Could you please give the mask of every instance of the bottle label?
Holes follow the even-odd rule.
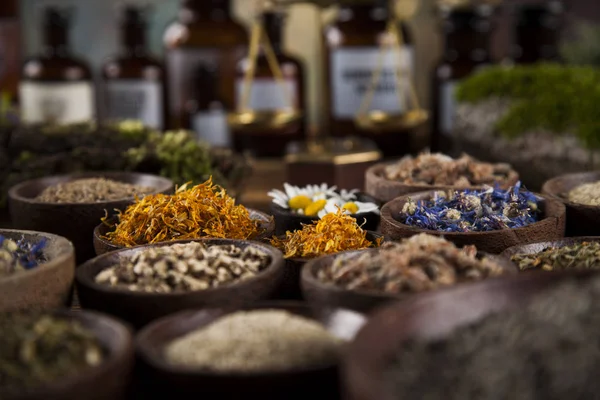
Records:
[[[120,121],[128,119],[140,120],[145,126],[156,129],[162,129],[164,125],[163,116],[163,90],[160,83],[135,80],[120,80],[106,83],[107,119],[115,121]]]
[[[253,110],[264,111],[280,110],[294,108],[298,107],[298,92],[297,83],[291,79],[286,79],[283,85],[275,79],[269,78],[255,78],[252,84],[248,107]],[[238,79],[236,83],[236,103],[238,107],[242,106],[244,89],[244,79]]]
[[[20,86],[20,97],[22,117],[23,122],[28,123],[45,123],[68,124],[86,122],[94,119],[94,90],[91,82],[87,82],[49,83],[45,82],[22,82]]]
[[[376,47],[358,47],[354,48],[343,48],[332,50],[331,57],[332,113],[335,118],[348,119],[355,117],[359,110],[371,84],[373,77],[380,63],[380,49]],[[393,113],[400,113],[406,110],[407,106],[409,85],[413,70],[414,59],[412,46],[400,49],[400,54],[395,50],[387,50],[383,55],[381,62],[382,67],[380,78],[375,87],[369,111],[375,110]],[[396,76],[398,69],[402,72],[398,83]]]
[[[444,82],[440,88],[439,104],[440,110],[439,117],[440,119],[439,126],[443,135],[451,136],[453,131],[456,105],[455,95],[456,87],[459,81],[454,80],[452,81]]]
[[[218,109],[216,110],[208,110],[199,112],[192,116],[191,122],[192,130],[196,132],[198,140],[203,140],[207,142],[212,146],[219,147],[231,147],[231,137],[227,117],[227,113],[222,109]]]

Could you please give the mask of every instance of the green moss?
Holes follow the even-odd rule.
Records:
[[[462,102],[476,103],[492,97],[510,99],[512,103],[508,111],[498,122],[496,126],[499,132],[509,137],[514,137],[532,130],[541,129],[558,134],[574,133],[587,148],[600,148],[600,71],[591,67],[565,66],[557,64],[536,64],[538,65],[506,67],[497,66],[488,68],[466,80],[457,89],[457,99]]]

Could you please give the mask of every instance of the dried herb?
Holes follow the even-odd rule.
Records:
[[[600,269],[600,242],[582,242],[559,247],[548,247],[538,253],[532,254],[518,254],[511,257],[511,260],[517,264],[522,271],[526,270],[537,269],[547,271],[577,269]]]
[[[281,371],[298,368],[307,368],[335,363],[338,359],[343,341],[333,336],[321,325],[315,321],[278,310],[259,310],[261,311],[239,312],[225,316],[209,325],[175,340],[166,347],[165,356],[171,364],[223,372],[248,372]]]
[[[600,390],[600,381],[596,378],[600,360],[600,342],[597,337],[600,324],[600,279],[596,277],[589,281],[569,281],[548,289],[536,296],[532,301],[499,313],[495,313],[473,324],[457,328],[444,338],[429,340],[414,340],[404,343],[392,359],[384,378],[393,398],[399,399],[490,400],[494,399],[537,400],[596,399]]]
[[[317,279],[350,290],[362,290],[398,294],[405,292],[421,292],[468,281],[475,281],[504,274],[503,268],[487,258],[477,258],[477,250],[473,245],[459,249],[452,243],[442,238],[425,234],[420,234],[398,243],[386,243],[376,252],[366,252],[358,256],[349,257],[339,256],[328,266],[319,270]]]
[[[0,382],[0,399],[3,393],[22,393],[45,384],[56,383],[65,377],[79,373],[83,369],[100,364],[104,357],[104,352],[97,338],[78,322],[48,315],[30,314],[2,314],[0,318]]]
[[[46,245],[46,240],[44,237],[35,243],[26,241],[24,238],[16,242],[0,235],[0,278],[9,276],[15,273],[33,269],[46,260],[43,252]]]
[[[121,258],[119,264],[103,270],[96,276],[95,282],[134,291],[161,293],[184,292],[209,289],[252,278],[266,268],[270,261],[270,257],[259,249],[251,246],[242,249],[234,245],[221,245],[207,246],[203,243],[194,242],[190,243],[144,249],[134,255],[131,259]]]
[[[106,179],[107,178],[86,178],[58,184],[45,188],[34,200],[49,203],[91,203],[120,200],[132,198],[150,193],[155,190],[154,188]]]
[[[367,232],[360,227],[354,218],[346,214],[343,209],[338,209],[337,213],[333,213],[327,214],[319,220],[303,226],[303,229],[293,232],[288,231],[283,239],[275,237],[271,240],[271,244],[284,252],[285,258],[312,258],[327,254],[331,254],[349,250],[357,250],[372,247],[378,247],[383,239],[379,238],[373,243],[367,239]]]
[[[390,180],[398,181],[407,184],[432,185],[466,187],[498,184],[503,185],[509,183],[512,178],[518,174],[507,164],[493,164],[479,161],[464,153],[459,159],[454,159],[446,155],[438,153],[431,154],[426,152],[420,154],[416,157],[409,155],[405,156],[396,163],[387,166],[385,170],[385,177]]]
[[[108,233],[105,238],[117,245],[129,247],[175,240],[194,239],[204,237],[239,239],[251,239],[259,235],[263,230],[260,226],[261,222],[251,218],[249,212],[244,206],[235,204],[235,199],[227,195],[226,191],[218,185],[213,185],[212,178],[201,184],[188,188],[187,184],[182,186],[172,195],[158,194],[148,195],[132,204],[123,212],[118,214],[119,221],[114,231]]]
[[[580,204],[594,206],[600,206],[600,182],[593,182],[580,185],[570,191],[566,196],[569,201]]]
[[[520,228],[528,225],[537,222],[542,214],[538,206],[538,199],[534,194],[521,188],[519,183],[506,191],[498,188],[491,188],[483,190],[466,190],[442,192],[436,192],[432,199],[416,202],[410,199],[406,202],[398,218],[402,223],[428,230],[451,232],[473,232]]]

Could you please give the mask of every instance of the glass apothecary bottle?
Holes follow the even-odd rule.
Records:
[[[0,93],[3,105],[13,105],[17,99],[19,80],[21,65],[21,37],[18,4],[18,0],[3,0],[0,4]]]
[[[514,42],[512,50],[512,57],[515,63],[522,64],[528,64],[543,61],[560,61],[560,55],[559,47],[561,30],[563,23],[564,5],[562,1],[556,0],[551,0],[533,4],[526,4],[518,5],[516,9],[516,21],[514,35]]]
[[[241,58],[248,43],[248,36],[245,28],[233,19],[230,0],[183,0],[180,8],[178,20],[168,26],[164,35],[164,43],[166,50],[167,68],[169,92],[169,103],[170,125],[173,129],[183,128],[188,118],[188,112],[185,105],[192,99],[192,93],[194,74],[201,65],[210,65],[216,67],[218,94],[228,112],[234,109],[236,66],[236,61]]]
[[[355,123],[355,119],[370,84],[372,77],[378,66],[381,45],[393,39],[386,29],[388,21],[393,10],[390,0],[356,0],[348,5],[342,5],[335,20],[324,29],[326,85],[328,104],[328,127],[331,134],[338,137],[351,136],[362,136],[374,140],[386,156],[394,156],[410,152],[411,132],[400,130],[396,132],[376,133],[359,129]],[[400,102],[397,90],[401,91],[402,98],[408,99],[408,82],[414,71],[414,50],[412,36],[407,26],[402,23],[400,27],[404,41],[399,58],[395,56],[393,48],[387,51],[384,59],[381,77],[375,88],[371,109],[396,114],[406,111],[408,101]],[[403,70],[402,79],[397,83],[396,72],[400,66]]]
[[[159,130],[164,128],[166,119],[165,82],[165,72],[162,64],[148,53],[146,45],[146,37],[147,25],[143,10],[129,6],[123,9],[120,26],[120,40],[121,50],[119,55],[109,60],[103,65],[102,72],[105,107],[104,111],[105,119],[112,121],[120,121],[128,119],[140,120],[145,126]]]
[[[432,110],[433,114],[430,149],[435,152],[441,151],[445,152],[449,151],[452,143],[451,137],[455,115],[455,100],[454,96],[457,83],[466,78],[481,68],[491,63],[490,54],[490,45],[493,26],[492,17],[494,10],[491,5],[472,5],[456,8],[448,8],[440,9],[444,39],[444,49],[442,58],[434,70],[432,86],[433,91],[432,102]]]
[[[300,60],[286,53],[283,47],[283,33],[286,17],[284,13],[275,11],[269,11],[262,14],[265,32],[269,40],[283,76],[283,83],[277,80],[266,57],[264,48],[260,49],[256,64],[256,68],[247,106],[253,111],[262,112],[273,112],[292,109],[302,113],[302,118],[282,127],[263,127],[246,130],[237,129],[233,131],[234,145],[235,149],[239,151],[250,150],[256,157],[280,157],[284,155],[287,144],[292,141],[304,140],[306,128],[305,119],[306,115],[304,81],[304,69]],[[243,101],[245,76],[250,66],[250,59],[246,56],[238,63],[236,85],[236,110],[241,108]]]
[[[45,10],[42,31],[44,48],[42,54],[26,61],[22,70],[20,88],[21,118],[24,123],[41,123],[68,124],[86,122],[95,118],[95,94],[91,71],[87,63],[72,55],[69,44],[69,17],[65,10],[50,7]]]

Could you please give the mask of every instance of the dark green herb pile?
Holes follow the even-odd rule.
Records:
[[[547,271],[577,269],[600,269],[600,242],[582,242],[560,247],[549,247],[538,253],[532,254],[518,254],[511,257],[512,261],[517,264],[521,271],[536,269]]]
[[[47,315],[35,314],[5,314],[0,316],[0,399],[5,394],[14,394],[32,390],[46,383],[58,382],[63,378],[80,372],[85,368],[91,367],[101,363],[104,357],[104,351],[95,336],[77,322]]]
[[[249,160],[228,150],[212,149],[207,144],[198,142],[193,135],[185,131],[160,133],[144,128],[139,122],[127,121],[116,125],[98,126],[92,123],[61,126],[21,126],[0,136],[0,208],[6,205],[6,194],[11,186],[29,179],[53,175],[87,171],[133,171],[161,175],[172,179],[178,186],[187,182],[200,183],[213,176],[214,181],[234,193],[251,170]]]
[[[387,383],[397,399],[450,400],[541,400],[600,399],[600,380],[596,377],[600,367],[600,341],[597,336],[600,323],[600,278],[596,277],[584,283],[566,282],[549,289],[535,298],[525,307],[518,307],[488,317],[476,324],[457,329],[445,339],[429,341],[413,341],[405,344],[390,363],[386,378]]]

